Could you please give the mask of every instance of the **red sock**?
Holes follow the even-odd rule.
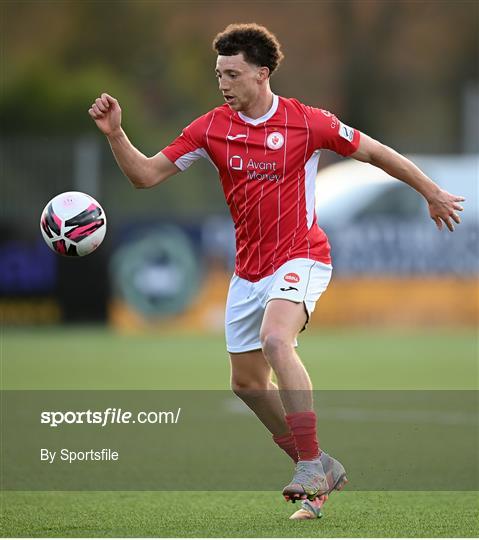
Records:
[[[292,434],[288,432],[287,434],[278,436],[273,434],[273,439],[276,444],[285,452],[286,452],[296,464],[298,460],[298,454],[294,438]]]
[[[312,411],[306,411],[297,413],[287,414],[285,417],[287,423],[294,438],[299,458],[299,460],[304,460],[308,461],[318,458],[320,455],[320,450],[316,432],[316,414]]]

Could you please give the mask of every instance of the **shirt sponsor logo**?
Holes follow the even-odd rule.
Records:
[[[235,155],[230,158],[229,163],[230,167],[235,170],[242,170],[243,168],[243,161],[242,157],[238,155]]]
[[[340,122],[339,133],[340,136],[350,142],[352,142],[354,137],[354,129]]]
[[[283,135],[279,132],[273,132],[268,135],[266,143],[267,143],[268,148],[273,149],[271,150],[276,150],[280,149],[283,145],[284,143],[284,139]]]
[[[284,280],[290,283],[297,283],[300,281],[300,277],[297,273],[291,272],[289,273],[288,273],[284,276]]]
[[[277,166],[276,162],[260,161],[256,161],[253,159],[249,159],[247,166],[247,180],[267,180],[273,182],[279,182],[281,179],[281,174],[278,174],[277,170]]]
[[[242,138],[246,138],[248,136],[245,134],[238,134],[236,135],[227,135],[227,139],[230,140],[234,140]]]
[[[251,157],[246,163],[240,155],[232,155],[229,160],[229,167],[234,170],[241,171],[246,170],[246,176],[247,180],[265,181],[264,180],[277,183],[281,181],[282,176],[277,169],[277,164],[275,161],[271,162],[267,161],[256,161]]]

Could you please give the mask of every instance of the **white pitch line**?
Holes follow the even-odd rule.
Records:
[[[409,423],[447,425],[470,426],[479,427],[479,415],[473,413],[432,410],[407,409],[409,410],[377,410],[365,408],[343,407],[320,407],[316,409],[319,411],[318,418],[322,420],[373,422]],[[238,398],[232,398],[225,401],[225,408],[229,412],[237,414],[252,414],[251,410]]]
[[[378,422],[413,423],[447,425],[474,425],[479,426],[479,416],[472,413],[458,412],[422,410],[413,409],[409,410],[377,410],[361,408],[343,407],[325,407],[319,410],[319,419],[327,419],[349,421]]]

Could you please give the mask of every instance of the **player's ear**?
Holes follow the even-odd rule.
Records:
[[[264,66],[259,69],[257,75],[258,82],[262,82],[268,79],[270,71],[268,67]]]

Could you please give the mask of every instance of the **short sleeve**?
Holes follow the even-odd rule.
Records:
[[[206,158],[208,157],[204,147],[205,133],[205,115],[197,119],[185,128],[182,132],[172,143],[162,150],[162,153],[182,171],[186,170],[193,162],[202,157]]]
[[[350,155],[358,149],[360,140],[360,132],[357,130],[343,123],[333,114],[328,111],[311,107],[306,107],[309,126],[313,135],[313,143],[316,149],[326,149],[331,150],[345,157]]]

